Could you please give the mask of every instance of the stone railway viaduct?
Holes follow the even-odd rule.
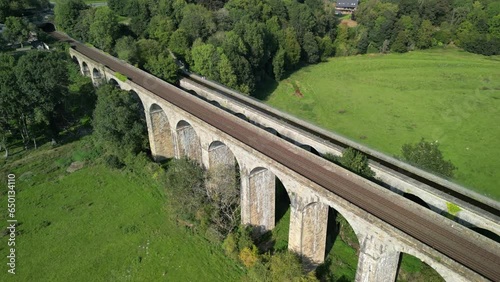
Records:
[[[471,267],[393,226],[385,221],[307,178],[256,149],[249,144],[262,144],[272,148],[277,144],[286,147],[290,153],[303,156],[304,160],[317,162],[331,174],[350,179],[353,183],[365,187],[399,205],[411,208],[437,225],[454,230],[490,252],[484,259],[491,265],[500,265],[500,244],[495,242],[394,193],[388,193],[386,189],[349,172],[270,133],[257,127],[206,102],[211,112],[246,128],[252,127],[256,134],[246,137],[248,142],[243,142],[182,108],[177,106],[154,93],[165,87],[194,104],[200,103],[200,99],[131,66],[124,67],[141,73],[142,79],[129,79],[121,82],[115,75],[119,69],[112,69],[101,62],[103,58],[114,65],[126,64],[97,50],[75,43],[79,48],[70,48],[70,55],[79,64],[82,74],[91,77],[96,86],[107,81],[138,96],[143,105],[147,123],[151,151],[156,160],[187,157],[196,161],[207,169],[219,166],[233,168],[238,164],[241,182],[241,213],[242,223],[258,227],[262,231],[274,229],[275,221],[275,184],[278,179],[284,186],[290,200],[291,215],[288,248],[302,256],[311,266],[324,262],[327,237],[328,214],[330,208],[344,216],[355,232],[360,244],[356,281],[394,281],[397,274],[400,254],[405,253],[415,256],[433,268],[447,281],[477,281],[500,280],[500,272],[492,266],[485,270],[480,267]]]

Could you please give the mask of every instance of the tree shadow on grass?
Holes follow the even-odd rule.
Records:
[[[279,83],[272,78],[267,76],[266,75],[258,84],[255,91],[250,96],[257,99],[261,101],[266,101],[271,94],[275,91],[279,84]]]

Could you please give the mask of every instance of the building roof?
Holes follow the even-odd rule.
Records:
[[[359,2],[359,0],[338,0],[336,3],[336,7],[339,8],[356,8]]]

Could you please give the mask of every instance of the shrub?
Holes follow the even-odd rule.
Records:
[[[254,244],[251,248],[247,247],[243,248],[240,252],[239,257],[242,263],[248,268],[252,267],[258,260],[258,250],[257,248]]]
[[[449,161],[444,160],[442,153],[439,148],[439,145],[437,141],[431,142],[426,141],[422,138],[420,142],[416,144],[406,144],[402,146],[402,151],[403,159],[409,163],[418,167],[429,170],[433,172],[442,176],[449,177],[453,177],[453,171],[457,168]]]

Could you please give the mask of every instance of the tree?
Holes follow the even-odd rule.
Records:
[[[306,54],[307,62],[310,63],[316,63],[319,61],[320,57],[318,45],[316,40],[312,32],[306,32],[304,36],[303,43],[303,49]]]
[[[399,53],[403,53],[408,52],[408,45],[410,41],[408,35],[409,34],[405,31],[400,31],[397,36],[395,40],[392,44],[391,47],[391,51]]]
[[[106,51],[111,51],[113,46],[114,42],[118,36],[118,22],[115,14],[107,7],[100,7],[95,13],[94,20],[90,26],[89,33],[90,38],[92,43],[97,47]]]
[[[302,42],[304,36],[306,32],[312,32],[316,26],[316,22],[313,14],[310,8],[305,4],[300,3],[297,1],[291,1],[287,6],[289,18],[289,23],[295,32],[299,42]]]
[[[219,234],[225,237],[239,225],[240,217],[240,198],[239,179],[235,175],[235,165],[220,165],[218,166],[212,167],[207,171],[205,185],[208,200],[212,207],[211,222]]]
[[[215,80],[219,80],[219,73],[218,69],[219,55],[216,49],[213,45],[209,44],[205,44],[201,44],[193,47],[191,53],[192,58],[193,62],[192,69],[197,73],[203,76],[206,76],[210,78]]]
[[[338,56],[345,56],[349,55],[348,41],[349,37],[348,32],[348,28],[346,25],[342,24],[343,25],[340,25],[337,31],[337,36],[334,43],[335,49],[335,55]]]
[[[62,30],[70,34],[73,32],[73,27],[77,24],[78,18],[80,14],[80,11],[87,9],[87,6],[83,0],[58,0],[55,6],[54,12],[55,16],[55,22],[58,27]]]
[[[204,177],[203,170],[193,161],[184,158],[182,159],[173,159],[168,164],[165,187],[167,197],[171,199],[169,203],[176,212],[177,216],[181,217],[184,219],[192,221],[196,219],[196,215],[199,210],[203,208],[203,204],[205,200],[206,193],[203,184]]]
[[[500,14],[497,15],[489,20],[489,33],[493,38],[497,38],[500,39]]]
[[[144,113],[141,102],[130,93],[119,89],[106,83],[97,90],[98,100],[94,111],[93,118],[94,137],[97,144],[103,147],[109,154],[117,156],[120,160],[124,160],[129,154],[136,154],[141,151],[145,147],[147,132]]]
[[[19,91],[15,75],[12,70],[15,68],[15,60],[12,55],[4,53],[0,53],[0,134],[2,145],[5,150],[5,158],[8,154],[6,139],[9,130],[14,129],[19,119],[17,114],[19,109],[19,97],[22,97]]]
[[[165,46],[168,45],[169,40],[171,35],[175,30],[175,26],[172,20],[162,15],[156,15],[150,21],[147,29],[147,33],[149,38],[157,40],[160,44]]]
[[[276,81],[279,81],[282,77],[284,73],[285,61],[285,54],[286,56],[285,50],[280,48],[273,58],[273,70],[274,76]]]
[[[444,160],[441,150],[439,149],[439,145],[437,141],[431,142],[426,141],[422,138],[420,142],[415,144],[406,144],[402,146],[402,155],[404,160],[411,164],[430,171],[442,176],[449,177],[449,178],[453,177],[453,171],[457,168],[449,161]]]
[[[128,5],[129,0],[108,0],[107,3],[108,7],[114,12],[118,14],[123,16],[127,15],[127,9],[126,9],[129,4]]]
[[[237,80],[238,80],[233,67],[229,59],[225,54],[220,51],[220,60],[218,66],[220,81],[223,84],[231,88],[236,88],[237,86]]]
[[[427,20],[423,20],[421,25],[418,31],[416,46],[421,49],[424,49],[429,48],[432,46],[432,42],[434,34],[434,28],[432,25],[431,21]]]
[[[139,0],[129,0],[127,7],[127,13],[130,18],[131,16],[131,21],[129,25],[130,30],[138,37],[142,37],[147,29],[148,25],[151,18],[151,12],[148,6],[147,1]]]
[[[163,80],[173,84],[178,82],[178,67],[173,59],[170,55],[165,53],[160,54],[150,58],[144,66],[147,71]]]
[[[191,44],[187,34],[184,30],[180,29],[177,29],[171,36],[168,47],[174,54],[182,59],[183,59],[189,63],[190,59],[191,56],[190,51]]]
[[[238,33],[246,44],[246,48],[249,52],[245,56],[251,64],[253,68],[259,70],[263,69],[264,64],[270,59],[270,55],[274,46],[271,45],[271,41],[268,33],[266,29],[265,24],[256,22],[239,22],[235,28],[236,33]]]
[[[30,29],[27,22],[25,22],[22,18],[16,17],[7,17],[5,23],[5,30],[3,33],[4,38],[12,43],[19,42],[23,47],[23,42],[28,39],[28,34],[29,36]]]
[[[72,32],[72,36],[82,41],[83,42],[89,42],[93,40],[90,37],[89,31],[91,25],[94,21],[96,10],[95,8],[89,8],[91,9],[81,10],[77,20],[77,22],[74,27],[73,25]]]
[[[20,58],[14,70],[19,90],[21,97],[17,97],[15,103],[19,106],[17,110],[17,115],[24,142],[35,141],[36,129],[49,129],[49,134],[55,137],[56,133],[55,122],[58,118],[57,113],[61,112],[62,101],[67,94],[68,77],[66,69],[66,63],[61,54],[57,52],[30,52]]]
[[[136,41],[133,37],[129,36],[124,36],[117,40],[116,43],[115,48],[115,52],[119,58],[128,62],[134,65],[138,63],[139,61],[139,52]]]
[[[338,158],[338,163],[344,167],[352,171],[357,174],[367,178],[372,178],[375,176],[375,172],[373,172],[369,166],[368,160],[365,154],[355,149],[349,147],[342,153],[342,157]]]
[[[291,69],[297,65],[299,63],[301,54],[301,48],[294,31],[290,28],[287,28],[285,31],[283,44],[281,45],[285,51],[286,53],[286,63],[285,65],[287,69]]]
[[[138,41],[137,42],[138,52],[139,62],[139,66],[141,67],[148,62],[148,61],[153,60],[158,56],[158,54],[162,53],[163,51],[161,47],[157,41],[148,39],[142,39]]]
[[[188,36],[191,42],[198,38],[205,39],[209,37],[214,31],[215,33],[216,27],[212,15],[207,9],[202,6],[191,4],[189,4],[182,10],[183,16],[182,20],[179,25],[179,28],[184,30]]]

